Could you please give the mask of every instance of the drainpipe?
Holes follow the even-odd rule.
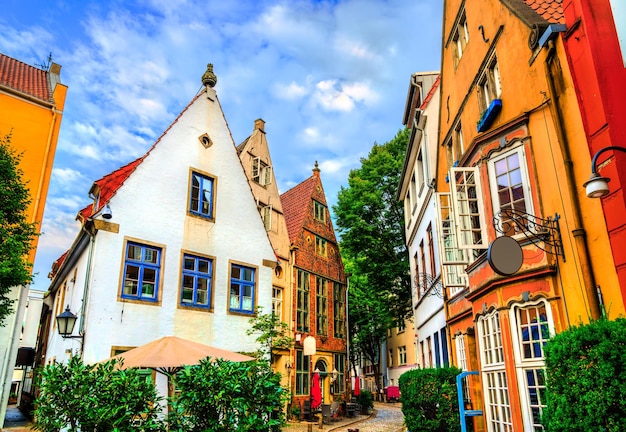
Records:
[[[548,48],[547,56],[545,60],[545,72],[548,84],[550,96],[550,108],[564,161],[568,191],[571,197],[573,216],[574,228],[571,232],[573,236],[577,254],[579,259],[586,297],[589,303],[589,318],[598,319],[601,315],[601,304],[596,287],[595,277],[589,254],[586,232],[581,223],[582,219],[581,207],[574,175],[569,142],[565,133],[563,114],[558,103],[555,81],[551,71],[556,52],[553,40],[549,40],[547,44]]]

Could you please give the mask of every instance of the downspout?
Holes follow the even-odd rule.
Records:
[[[48,164],[48,160],[50,155],[50,151],[53,133],[56,125],[57,112],[55,106],[51,106],[52,117],[51,124],[49,130],[44,157],[38,185],[37,194],[34,201],[33,221],[36,221],[37,215],[41,200],[42,190],[45,174],[46,168]]]
[[[558,102],[555,82],[551,70],[556,52],[553,40],[548,40],[548,50],[545,62],[545,72],[548,84],[551,102],[550,106],[555,128],[563,156],[567,180],[568,191],[571,197],[575,229],[571,230],[580,264],[586,296],[589,303],[589,313],[591,319],[598,319],[601,315],[601,305],[596,287],[595,277],[589,254],[586,232],[581,223],[582,219],[581,207],[575,180],[569,142],[565,133],[563,115]]]
[[[82,304],[80,316],[79,329],[79,334],[82,335],[81,346],[81,359],[84,353],[85,337],[85,327],[86,313],[90,283],[92,268],[94,244],[95,244],[95,233],[91,234],[83,225],[82,229],[90,238],[86,271],[83,293]]]

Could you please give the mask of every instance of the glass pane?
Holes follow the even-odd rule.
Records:
[[[154,298],[155,294],[155,285],[150,283],[143,283],[142,286],[142,297]]]
[[[138,283],[135,281],[130,280],[126,280],[124,284],[124,294],[127,295],[132,296],[136,296],[138,291]]]
[[[509,172],[510,177],[510,181],[512,185],[522,184],[521,170],[518,168],[513,170]]]
[[[143,279],[143,283],[147,282],[152,283],[156,282],[156,270],[154,269],[148,268],[144,268]]]
[[[248,268],[243,268],[244,272],[243,279],[247,281],[253,281],[253,277],[254,273],[252,269]]]
[[[194,259],[189,257],[185,257],[184,259],[184,263],[183,265],[185,270],[192,270],[192,272],[195,268],[195,261]]]
[[[240,279],[241,277],[241,271],[240,267],[234,266],[232,266],[231,269],[231,277],[235,279]]]
[[[209,271],[209,261],[207,260],[198,260],[198,271],[204,273],[208,273]]]
[[[148,263],[156,264],[158,260],[158,252],[156,249],[146,248],[145,251],[145,257],[144,261]]]
[[[141,260],[141,247],[136,245],[130,245],[129,243],[127,250],[127,257],[128,259],[137,260]]]

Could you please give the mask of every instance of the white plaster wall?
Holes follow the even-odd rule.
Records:
[[[247,336],[245,332],[249,325],[249,317],[228,314],[229,260],[235,260],[257,268],[257,305],[271,311],[273,269],[263,266],[263,260],[276,260],[264,228],[220,106],[213,90],[209,89],[208,95],[202,94],[170,128],[110,201],[114,217],[109,221],[119,224],[119,234],[100,230],[96,236],[86,314],[84,358],[87,363],[109,358],[112,346],[139,346],[163,336],[172,335],[234,351],[253,351],[257,348],[254,336]],[[123,270],[125,237],[162,247],[160,292],[161,304],[119,302],[118,297]],[[213,280],[213,312],[178,309],[182,250],[215,257]],[[216,177],[215,223],[187,216],[189,177],[190,167]],[[207,132],[213,141],[212,146],[205,150],[197,138]]]

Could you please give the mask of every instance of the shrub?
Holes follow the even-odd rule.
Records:
[[[547,405],[542,422],[548,432],[573,431],[593,432],[598,431],[617,432],[626,430],[626,319],[621,318],[613,321],[602,319],[589,324],[573,327],[553,337],[545,346],[547,385],[545,397]]]
[[[161,410],[157,393],[153,382],[140,374],[139,369],[117,370],[115,360],[93,365],[85,365],[79,356],[74,356],[67,364],[55,363],[44,368],[41,374],[40,393],[35,402],[35,430],[47,432],[56,432],[60,430],[104,432],[113,431],[122,432],[165,431],[165,425],[159,418]]]
[[[361,405],[362,412],[368,412],[368,410],[374,406],[373,401],[373,394],[369,391],[365,390],[361,390],[359,395],[356,396],[356,400],[359,405]]]
[[[402,409],[405,419],[407,430],[414,432],[447,432],[460,430],[460,420],[455,377],[462,371],[456,368],[447,368],[417,369],[406,372],[400,376],[399,381],[401,396]]]

